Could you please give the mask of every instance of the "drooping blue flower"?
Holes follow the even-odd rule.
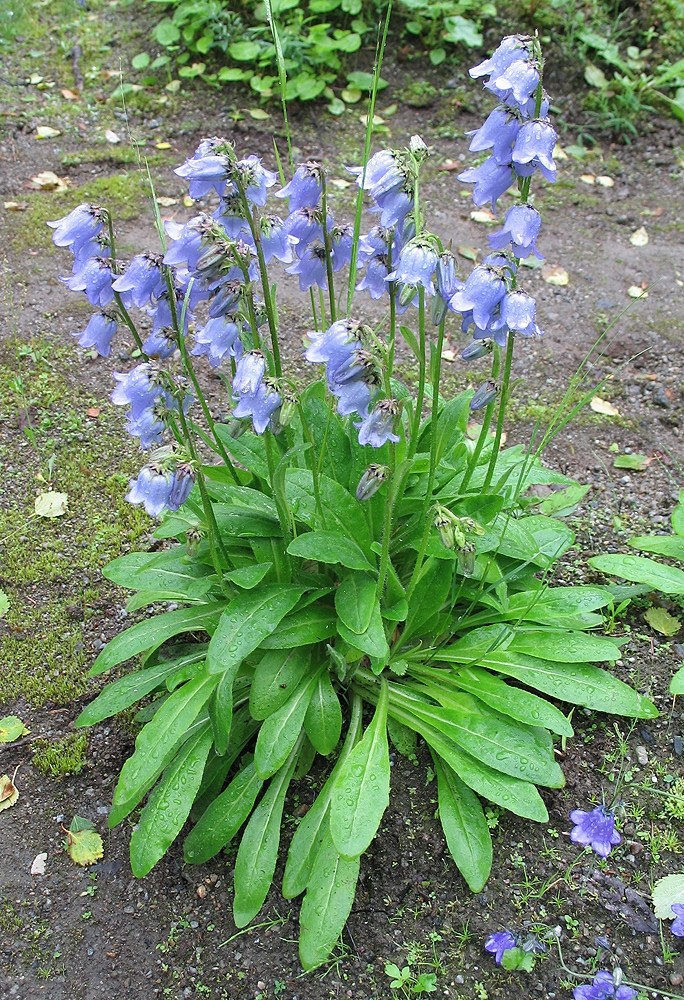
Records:
[[[268,215],[260,218],[261,238],[261,246],[267,266],[274,257],[283,263],[290,263],[294,260],[293,248],[298,242],[297,238],[288,232],[282,219],[278,216]],[[243,239],[250,246],[254,247],[254,242],[250,234]]]
[[[282,401],[281,396],[274,387],[270,385],[267,379],[263,379],[253,394],[244,394],[240,396],[239,400],[233,410],[233,416],[237,418],[251,417],[254,430],[259,435],[264,433],[276,411],[281,407]]]
[[[355,377],[340,381],[336,378],[335,373],[328,372],[328,384],[331,392],[338,400],[337,406],[339,415],[343,417],[356,413],[363,417],[367,414],[373,394],[372,389],[377,384],[373,379],[373,370],[359,363],[356,367]]]
[[[207,355],[210,365],[214,368],[218,367],[226,355],[230,353],[239,334],[239,328],[233,315],[225,314],[211,319],[195,332],[195,346],[191,352],[193,356]]]
[[[543,332],[536,323],[536,302],[533,297],[521,290],[509,290],[502,300],[500,313],[502,323],[507,329],[526,337],[537,336],[542,336]]]
[[[111,314],[100,312],[93,315],[90,319],[85,329],[81,332],[72,332],[72,336],[77,337],[79,346],[83,348],[95,348],[101,357],[108,357],[111,350],[111,342],[117,330],[117,322],[115,316]]]
[[[670,908],[675,914],[675,919],[671,926],[671,931],[674,936],[680,937],[684,937],[684,904],[673,903]]]
[[[304,251],[286,271],[286,273],[298,275],[300,291],[305,291],[314,286],[327,290],[326,250],[322,243],[315,242],[307,245]]]
[[[97,307],[104,308],[113,301],[114,293],[112,288],[114,277],[111,268],[111,262],[108,258],[96,257],[91,257],[70,277],[61,279],[71,291],[84,291],[90,304]]]
[[[557,139],[556,132],[550,122],[538,118],[524,123],[519,131],[513,147],[512,160],[517,175],[522,177],[531,176],[537,168],[549,182],[554,183],[556,178],[556,165],[552,155]]]
[[[232,384],[233,397],[237,399],[255,395],[265,373],[266,368],[264,355],[259,350],[253,350],[241,355],[238,361]]]
[[[141,363],[127,373],[114,372],[113,377],[118,383],[111,395],[111,400],[115,405],[130,406],[133,415],[138,416],[144,411],[152,407],[156,398],[163,393],[162,386],[152,379],[154,371],[151,365],[147,363]]]
[[[156,467],[144,466],[140,471],[136,480],[130,480],[129,484],[130,488],[126,498],[132,505],[144,504],[145,510],[150,516],[158,517],[169,504],[172,486],[172,478],[170,473],[163,472]]]
[[[529,58],[530,54],[529,44],[531,40],[528,36],[510,35],[504,38],[489,58],[469,70],[470,76],[475,79],[485,76],[498,76],[504,73],[516,60]]]
[[[540,261],[544,259],[537,249],[535,242],[541,227],[541,217],[538,211],[528,204],[513,205],[508,211],[502,228],[488,237],[491,248],[499,250],[505,249],[511,242],[514,255],[519,258],[527,258],[532,252]]]
[[[502,959],[505,951],[516,947],[516,939],[510,932],[506,931],[492,933],[485,943],[485,950],[494,955],[496,964],[501,964]]]
[[[153,296],[158,297],[165,288],[161,273],[162,255],[148,252],[134,256],[123,274],[117,277],[112,286],[113,290],[123,295],[129,293],[127,297],[137,308],[143,308],[149,304]]]
[[[538,87],[540,80],[539,72],[536,66],[527,58],[519,58],[514,61],[499,75],[493,74],[485,84],[485,88],[491,91],[497,98],[508,103],[514,103],[520,107],[525,106]]]
[[[52,238],[55,245],[61,247],[67,247],[75,254],[81,246],[95,239],[102,230],[106,219],[106,211],[93,204],[83,203],[75,208],[67,215],[61,219],[46,224],[55,230]]]
[[[388,292],[387,280],[388,272],[386,256],[376,255],[368,261],[365,274],[361,280],[356,286],[356,291],[368,290],[372,299],[379,299]]]
[[[177,347],[177,344],[174,332],[171,328],[163,328],[159,332],[150,334],[143,343],[143,351],[148,357],[161,360],[165,360],[172,356]]]
[[[331,235],[331,243],[333,272],[336,273],[341,270],[344,266],[350,264],[353,244],[353,227],[350,225],[334,226]]]
[[[439,295],[443,300],[448,302],[458,290],[462,288],[463,284],[457,277],[457,265],[455,255],[449,251],[444,251],[438,256],[435,273],[437,281],[437,290]]]
[[[493,158],[498,165],[510,165],[513,144],[521,127],[520,117],[508,108],[499,107],[492,111],[480,129],[465,133],[473,136],[469,148],[473,153],[491,149]]]
[[[166,429],[165,416],[167,411],[166,400],[163,393],[149,407],[136,414],[132,412],[127,417],[126,429],[132,437],[138,437],[140,441],[141,450],[148,450],[153,446],[161,443]]]
[[[497,201],[514,182],[514,174],[511,164],[499,164],[495,158],[492,156],[477,168],[469,168],[457,176],[461,182],[475,185],[472,196],[475,205],[480,206],[490,203],[494,212]]]
[[[478,388],[471,399],[469,407],[472,412],[485,408],[493,402],[499,392],[496,384],[493,380],[489,380]]]
[[[238,279],[224,281],[210,300],[208,313],[211,318],[215,318],[236,310],[238,306],[244,290],[242,282]]]
[[[370,445],[375,448],[381,447],[389,441],[395,443],[400,442],[400,437],[392,431],[394,426],[399,409],[397,402],[391,399],[385,399],[378,402],[360,423],[354,423],[359,430],[359,444],[363,446]]]
[[[571,831],[570,838],[574,843],[591,846],[595,853],[604,858],[608,856],[612,846],[618,845],[621,841],[621,837],[615,828],[615,822],[613,814],[602,806],[598,806],[590,812],[575,810],[571,812],[570,817],[575,825]]]
[[[277,174],[264,167],[259,157],[252,154],[236,163],[236,168],[239,173],[247,202],[261,206],[265,206],[268,194],[268,189],[277,182]]]
[[[312,342],[305,352],[306,360],[313,363],[324,363],[330,366],[335,370],[348,362],[356,350],[361,349],[362,344],[358,336],[358,324],[350,320],[344,319],[335,322],[324,331],[312,332],[308,335]]]
[[[194,199],[201,199],[213,190],[222,198],[226,193],[236,190],[229,178],[231,171],[231,164],[229,158],[223,154],[207,153],[209,154],[189,159],[183,164],[175,169],[175,173],[189,182],[189,196]]]
[[[437,264],[438,254],[434,246],[420,237],[416,237],[405,245],[400,254],[396,269],[387,276],[388,281],[394,280],[403,285],[422,286],[428,295],[435,295],[433,277]]]
[[[387,467],[372,463],[368,467],[362,475],[356,489],[356,497],[361,502],[370,499],[379,489],[387,478],[390,470]]]
[[[249,223],[244,216],[244,206],[242,200],[237,192],[233,191],[221,199],[219,206],[214,212],[213,217],[222,228],[229,239],[236,239],[244,231],[249,231]]]
[[[637,991],[626,985],[616,985],[613,975],[606,971],[600,971],[595,977],[591,985],[585,984],[575,987],[573,991],[574,1000],[612,1000],[634,1000],[637,996]]]
[[[487,327],[493,315],[494,311],[504,297],[506,290],[506,285],[498,269],[484,265],[477,265],[467,279],[463,288],[455,293],[450,302],[450,307],[453,311],[463,313],[472,311],[474,321],[476,326],[483,329]]]
[[[206,214],[200,214],[184,224],[167,221],[165,227],[166,233],[173,242],[164,255],[164,263],[176,266],[186,264],[188,268],[194,270],[197,262],[203,251],[203,241],[213,229],[216,221]]]
[[[95,257],[108,258],[111,256],[111,249],[109,245],[109,237],[104,231],[95,238],[87,241],[72,249],[74,256],[73,273],[83,267],[89,258]]]
[[[482,340],[473,340],[461,353],[461,358],[466,361],[479,359],[492,351],[492,346],[491,342]]]
[[[306,207],[313,207],[317,205],[321,197],[322,189],[321,166],[316,162],[310,161],[299,165],[292,178],[275,196],[279,198],[289,198],[289,208],[290,212]]]
[[[371,211],[381,211],[381,225],[387,227],[399,224],[413,207],[413,183],[411,159],[404,152],[395,150],[382,150],[372,156],[366,165],[365,172],[363,167],[348,168],[349,172],[356,175],[358,186],[369,192],[376,205]]]

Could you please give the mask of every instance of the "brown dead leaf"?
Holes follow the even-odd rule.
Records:
[[[87,416],[94,418],[99,417],[100,413],[100,408],[96,407],[91,407],[87,409]]]
[[[542,269],[542,276],[546,283],[556,286],[567,286],[569,283],[569,277],[568,273],[563,267],[559,266],[544,265]]]
[[[68,189],[68,184],[67,180],[58,176],[52,171],[47,170],[41,172],[33,177],[31,179],[28,186],[34,190],[51,191],[56,191],[60,192]]]
[[[16,803],[19,797],[19,793],[14,783],[14,779],[16,776],[16,770],[11,780],[7,774],[0,776],[0,811],[3,811]]]
[[[446,159],[437,169],[439,171],[455,171],[462,168],[463,164],[461,162],[450,159]]]
[[[27,202],[6,201],[3,206],[5,210],[10,211],[26,211],[29,207],[29,203]]]
[[[603,415],[612,416],[620,416],[619,410],[608,401],[598,396],[594,396],[590,402],[590,408],[595,412]]]
[[[498,222],[497,218],[491,210],[485,209],[478,209],[470,213],[470,217],[473,221],[484,224],[494,224]]]
[[[67,100],[79,100],[79,95],[73,91],[65,88],[61,90],[62,96]]]

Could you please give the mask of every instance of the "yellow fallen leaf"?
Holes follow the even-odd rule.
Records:
[[[595,412],[603,415],[612,416],[620,416],[619,410],[608,401],[598,396],[594,396],[590,402],[590,408]]]
[[[32,177],[30,181],[30,185],[34,190],[52,191],[56,191],[60,192],[68,189],[68,184],[66,179],[60,177],[52,171],[46,170]]]
[[[495,215],[490,210],[484,209],[480,209],[471,212],[470,215],[471,220],[483,224],[492,224],[498,221]]]
[[[378,115],[374,115],[372,124],[375,126],[384,125],[384,119]],[[368,115],[360,115],[359,119],[362,125],[367,126],[368,122]]]
[[[8,716],[0,719],[0,743],[10,743],[15,741],[21,737],[28,735],[30,731],[18,717],[14,716]]]
[[[19,797],[18,790],[13,782],[16,772],[11,780],[7,774],[0,776],[0,812],[14,805],[17,801]]]
[[[165,90],[172,93],[177,93],[180,89],[181,85],[181,81],[178,79],[173,79],[165,86]]]
[[[585,174],[580,177],[581,182],[588,185],[595,185],[595,176],[591,174]]]
[[[178,199],[173,198],[168,196],[158,196],[157,199],[158,204],[165,208],[170,207],[178,203]]]
[[[154,144],[156,149],[162,150],[166,150],[171,148],[171,144],[166,141],[160,141]]]
[[[646,246],[649,241],[649,237],[645,227],[641,226],[630,235],[630,243],[634,246],[639,247]]]
[[[54,128],[49,126],[39,126],[36,130],[36,139],[47,139],[56,137],[61,134],[60,130]]]
[[[194,201],[189,195],[185,195],[183,198],[183,204],[184,206],[189,208],[194,206],[195,202]]]
[[[452,349],[448,348],[443,348],[441,356],[444,361],[450,362],[454,362],[456,359],[456,353]]]
[[[62,96],[67,100],[79,100],[79,95],[73,91],[66,88],[61,90]]]
[[[40,84],[43,80],[43,76],[33,73],[29,79],[29,84],[34,85]]]
[[[53,518],[61,516],[66,513],[68,502],[68,494],[55,491],[48,491],[40,494],[36,497],[34,506],[36,515],[42,517]]]
[[[552,155],[555,160],[567,160],[568,156],[558,142],[553,149]]]
[[[339,190],[344,190],[350,186],[351,182],[341,178],[330,178],[329,183]]]
[[[561,266],[555,266],[545,265],[542,269],[542,275],[546,283],[556,286],[567,286],[569,283],[569,276],[567,271]]]
[[[29,207],[29,203],[27,202],[6,201],[3,204],[4,209],[10,211],[26,211]]]
[[[612,188],[615,182],[610,176],[606,175],[600,175],[595,178],[596,184],[608,188]]]
[[[651,607],[644,615],[645,619],[654,630],[665,636],[672,636],[679,632],[681,625],[680,620],[670,614],[664,608]]]
[[[119,135],[115,132],[109,129],[105,130],[105,138],[108,143],[115,144],[119,143],[120,139]]]
[[[67,836],[66,847],[68,854],[75,863],[81,865],[87,865],[92,864],[103,856],[103,843],[101,837],[90,820],[79,816],[75,816],[68,830],[62,827]]]
[[[270,114],[262,108],[253,108],[249,110],[249,114],[253,119],[258,120],[266,120],[270,118]]]
[[[627,294],[632,298],[640,299],[648,297],[648,292],[639,286],[633,285],[628,288]]]

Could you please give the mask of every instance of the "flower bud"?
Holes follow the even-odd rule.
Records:
[[[415,285],[409,284],[402,284],[400,288],[399,302],[402,307],[409,306],[417,294],[417,289]]]
[[[410,152],[414,154],[419,161],[422,161],[429,153],[428,147],[422,138],[418,135],[413,135],[410,139],[409,146]]]
[[[478,359],[491,352],[493,347],[492,341],[487,340],[475,340],[465,348],[461,354],[461,358],[466,361]]]
[[[475,411],[487,407],[496,397],[498,390],[496,383],[492,380],[489,380],[480,387],[473,396],[470,402],[470,410]]]
[[[186,533],[186,554],[191,557],[195,556],[197,553],[201,542],[204,536],[202,531],[197,528],[191,528]]]
[[[430,300],[430,316],[432,321],[435,326],[439,326],[444,320],[448,312],[448,302],[443,299],[439,296],[433,296]]]
[[[378,490],[389,475],[389,468],[376,464],[371,464],[363,474],[356,488],[356,497],[361,502],[371,498]]]
[[[292,390],[287,387],[281,390],[281,394],[282,402],[278,418],[278,423],[281,428],[287,427],[290,423],[296,411],[297,402],[296,397]]]
[[[467,542],[458,550],[458,566],[461,573],[466,577],[470,577],[474,571],[476,550],[473,542]]]
[[[438,531],[443,545],[448,549],[455,549],[455,528],[453,516],[450,511],[438,506],[434,520],[434,525]]]

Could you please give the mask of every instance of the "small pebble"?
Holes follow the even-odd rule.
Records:
[[[669,977],[670,984],[673,986],[680,986],[684,981],[684,975],[678,972],[672,972]]]
[[[454,981],[456,985],[463,985],[465,981],[463,976],[459,974],[459,975],[456,976]],[[675,985],[677,984],[672,984]]]
[[[681,736],[674,736],[674,751],[676,755],[681,756],[683,751],[683,741]]]
[[[202,884],[197,887],[196,892],[197,896],[201,899],[205,897],[207,893],[207,889],[205,885]]]
[[[637,746],[635,750],[638,762],[640,765],[644,766],[648,764],[649,758],[648,753],[645,747],[641,746]]]

